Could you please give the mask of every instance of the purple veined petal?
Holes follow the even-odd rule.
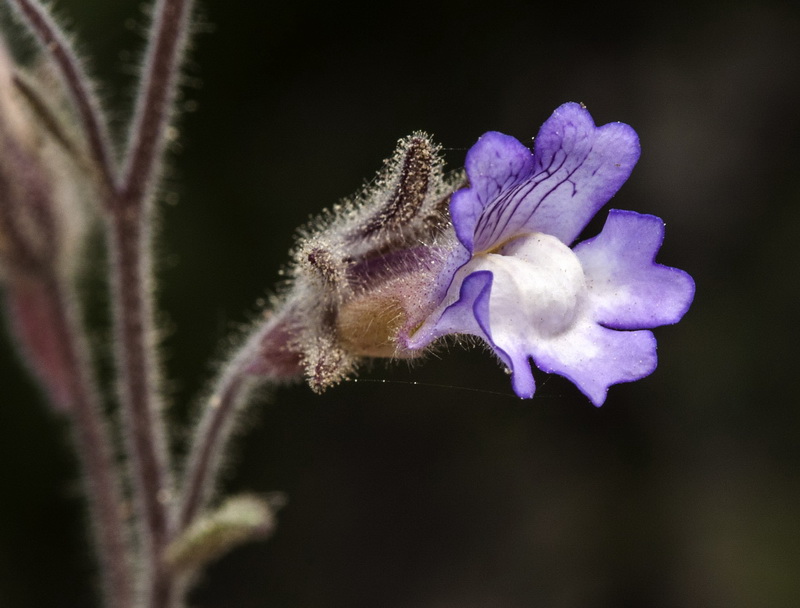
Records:
[[[488,270],[482,270],[470,273],[463,269],[453,281],[459,281],[461,276],[467,275],[460,284],[457,300],[446,306],[440,313],[434,313],[430,320],[404,340],[404,347],[413,350],[424,348],[437,339],[445,335],[462,334],[468,334],[478,336],[486,339],[487,333],[489,313],[488,308],[493,278],[493,273]]]
[[[522,343],[514,342],[509,343],[509,348],[503,348],[494,342],[491,332],[490,301],[494,276],[492,271],[480,270],[471,273],[461,282],[458,299],[446,308],[432,326],[428,328],[424,327],[407,340],[406,346],[412,349],[423,348],[439,337],[456,334],[468,334],[482,338],[490,345],[500,359],[512,372],[512,385],[517,395],[522,398],[531,398],[535,391],[535,384],[530,365],[528,356],[523,349],[517,348]]]
[[[611,210],[605,225],[599,235],[576,246],[573,250],[580,260],[586,276],[589,296],[594,320],[608,327],[623,329],[635,329],[650,328],[678,322],[689,308],[694,295],[694,282],[688,274],[680,270],[655,263],[655,257],[663,241],[664,225],[660,218],[628,211]]]
[[[491,291],[493,279],[493,272],[486,270],[470,273],[460,284],[458,299],[447,307],[436,322],[432,331],[436,338],[451,334],[469,334],[483,337],[487,335],[489,316],[489,298]]]
[[[450,206],[450,212],[458,239],[469,251],[473,253],[473,241],[476,227],[484,209],[499,197],[530,177],[533,167],[533,157],[530,150],[513,137],[496,132],[486,132],[467,153],[465,167],[469,178],[470,186],[453,194]]]
[[[578,104],[568,103],[560,106],[545,123],[534,141],[533,166],[527,179],[509,180],[509,170],[500,171],[497,188],[490,188],[491,180],[485,173],[473,177],[469,164],[466,170],[471,182],[481,183],[481,188],[472,195],[460,194],[453,218],[460,240],[464,243],[479,204],[483,205],[472,239],[472,251],[485,251],[515,236],[530,232],[540,232],[555,236],[566,244],[572,243],[596,212],[614,195],[629,176],[640,155],[638,136],[630,126],[620,123],[611,123],[598,128],[587,110]],[[505,141],[503,146],[480,146],[471,151],[471,165],[477,167],[508,167],[511,162],[492,162],[492,155],[519,153],[516,147]],[[483,198],[491,193],[493,202]],[[519,168],[530,166],[517,161]]]
[[[535,384],[528,356],[522,347],[525,341],[513,340],[501,347],[493,338],[490,314],[490,302],[494,274],[490,271],[484,270],[474,272],[465,278],[461,286],[459,300],[445,310],[437,325],[437,331],[443,331],[442,335],[452,333],[467,333],[481,337],[490,345],[500,359],[511,371],[512,385],[515,392],[520,398],[531,398],[535,391]],[[496,306],[496,302],[491,305]]]
[[[534,345],[533,359],[537,366],[544,371],[561,375],[573,382],[596,406],[601,406],[605,401],[608,389],[611,385],[641,379],[654,371],[657,365],[656,342],[651,332],[645,330],[635,331],[619,331],[603,327],[586,318],[582,324],[556,339],[540,342]]]
[[[490,291],[492,282],[492,271],[483,271],[472,274],[479,275],[464,284],[463,279],[471,272],[466,266],[472,256],[464,249],[455,247],[449,259],[443,263],[437,283],[433,287],[432,292],[439,301],[438,307],[416,328],[411,327],[398,336],[403,349],[414,350],[424,349],[437,339],[448,334],[466,333],[482,336],[482,330],[476,320],[473,307],[475,301],[483,290]],[[454,295],[457,289],[459,296]]]

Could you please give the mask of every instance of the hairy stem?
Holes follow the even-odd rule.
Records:
[[[223,369],[211,395],[205,405],[193,436],[180,487],[180,501],[176,510],[176,537],[184,532],[205,509],[216,488],[223,458],[236,429],[237,416],[245,406],[253,388],[260,383],[286,383],[297,379],[302,373],[299,357],[290,347],[291,306],[284,306],[282,312],[272,315],[248,337]],[[176,596],[182,596],[190,586],[193,577],[179,576],[171,580],[171,591]]]
[[[97,547],[103,591],[109,606],[131,608],[133,600],[132,566],[124,504],[120,486],[121,477],[111,446],[110,433],[102,412],[94,372],[88,358],[82,325],[79,321],[70,289],[59,278],[49,275],[14,282],[7,291],[12,319],[16,321],[17,329],[29,355],[39,355],[31,363],[35,370],[40,369],[40,376],[55,404],[69,415],[74,424],[75,439],[83,470],[91,519]]]
[[[230,435],[233,427],[234,415],[253,383],[252,376],[247,373],[246,367],[250,354],[246,348],[242,356],[237,356],[222,377],[218,386],[207,403],[192,446],[181,490],[181,503],[179,508],[177,526],[179,531],[185,529],[204,507],[212,490],[214,474],[219,467],[226,440]]]
[[[113,215],[111,222],[111,238],[113,297],[115,308],[115,340],[122,419],[131,472],[134,501],[143,548],[149,587],[153,586],[161,571],[161,556],[169,537],[168,502],[171,490],[168,454],[161,411],[162,405],[158,399],[154,355],[154,331],[152,327],[152,301],[148,284],[149,266],[143,222],[132,214],[128,216]]]
[[[50,55],[56,64],[79,115],[86,134],[90,153],[99,174],[100,182],[104,189],[110,190],[114,183],[114,164],[107,127],[98,98],[95,93],[90,79],[85,72],[80,61],[66,39],[64,34],[46,10],[38,0],[8,0],[19,12],[42,46]]]
[[[191,0],[157,0],[139,87],[135,113],[125,154],[123,176],[110,201],[111,267],[120,394],[132,471],[134,492],[144,542],[146,587],[145,605],[149,608],[165,608],[173,602],[173,582],[163,563],[164,550],[171,537],[169,500],[172,492],[171,467],[162,412],[163,406],[158,397],[151,275],[150,244],[150,221],[153,186],[164,151],[165,134],[175,94],[179,64],[186,41]]]
[[[226,449],[234,432],[236,419],[252,389],[257,382],[284,383],[298,379],[302,372],[298,355],[289,346],[291,306],[286,306],[283,311],[270,317],[250,337],[236,353],[224,369],[204,409],[193,439],[181,486],[181,502],[178,513],[177,530],[183,531],[205,507],[215,488],[220,467]]]
[[[73,372],[73,416],[86,478],[100,555],[100,560],[107,577],[106,598],[113,598],[114,605],[122,608],[132,605],[132,582],[126,523],[123,511],[124,505],[119,487],[120,477],[109,441],[109,431],[101,412],[93,379],[82,342],[78,337],[77,324],[69,299],[65,298],[61,289],[54,282],[53,287],[58,316],[58,324],[64,332],[62,338]]]
[[[169,121],[176,92],[179,64],[187,40],[188,18],[192,5],[191,0],[156,0],[150,38],[139,89],[135,113],[126,148],[125,163],[120,190],[124,202],[134,204],[147,200],[151,191],[165,144],[165,131]]]

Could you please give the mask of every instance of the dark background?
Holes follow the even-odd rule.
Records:
[[[800,211],[800,10],[790,2],[553,3],[500,0],[478,4],[387,2],[353,8],[320,2],[269,3],[246,0],[204,0],[185,76],[179,144],[173,147],[161,216],[159,295],[173,420],[180,421],[221,354],[224,339],[256,310],[255,302],[274,286],[297,224],[355,190],[378,169],[398,138],[420,128],[434,134],[455,169],[478,136],[491,128],[529,141],[554,108],[568,100],[585,102],[598,124],[619,120],[634,125],[642,140],[642,161],[611,205],[664,217],[668,234],[659,261],[688,270],[699,286],[693,307],[678,326],[658,329],[660,365],[651,378],[612,388],[606,405],[597,410],[570,383],[539,374],[539,390],[532,401],[517,401],[502,370],[482,351],[444,353],[412,368],[379,362],[360,375],[375,382],[348,383],[316,397],[304,386],[282,389],[255,407],[251,427],[237,448],[238,465],[227,483],[231,490],[286,491],[290,500],[272,540],[244,547],[214,565],[192,597],[197,608],[311,607],[529,608],[791,607],[800,602],[800,409],[795,395]],[[5,341],[0,356],[0,608],[92,606],[92,564],[84,533],[85,518],[67,429],[47,408]],[[56,5],[89,58],[119,125],[127,114],[146,16],[136,1],[61,0]]]

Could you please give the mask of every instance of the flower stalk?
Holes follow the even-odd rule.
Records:
[[[85,342],[84,331],[74,304],[75,299],[70,286],[59,277],[50,274],[8,285],[6,297],[8,311],[24,353],[47,388],[52,401],[59,405],[73,423],[74,437],[80,460],[97,551],[104,597],[109,605],[127,608],[133,607],[133,565],[126,518],[126,505],[120,486],[121,479],[110,440],[110,430],[103,415],[96,382]],[[42,348],[41,339],[46,339],[46,348]]]
[[[165,133],[171,114],[179,66],[185,45],[191,1],[186,0],[158,0],[155,6],[146,57],[141,76],[135,113],[124,158],[122,177],[108,203],[111,260],[110,277],[113,287],[119,390],[140,526],[147,566],[145,595],[147,608],[164,608],[172,604],[172,585],[163,563],[164,553],[171,536],[170,503],[173,498],[171,467],[161,400],[158,389],[151,277],[150,219],[154,183],[165,144]]]
[[[189,17],[192,7],[192,0],[158,0],[155,5],[147,51],[140,80],[134,117],[128,137],[121,181],[115,202],[118,206],[123,207],[122,213],[132,213],[129,208],[140,208],[151,199],[152,190],[165,146],[165,132],[172,114],[180,63],[186,45]]]
[[[295,381],[302,375],[300,355],[291,347],[292,317],[296,308],[286,302],[277,312],[271,314],[237,351],[227,365],[223,369],[210,397],[205,404],[192,441],[180,487],[181,501],[178,508],[177,523],[178,530],[183,530],[190,526],[207,505],[218,482],[218,472],[226,450],[235,432],[237,415],[248,402],[247,398],[256,385],[263,384],[275,385]]]

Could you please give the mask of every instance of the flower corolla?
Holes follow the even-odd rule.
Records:
[[[285,302],[264,332],[263,356],[254,370],[293,376],[301,369],[313,390],[322,391],[354,372],[363,357],[411,358],[423,355],[431,344],[448,335],[473,335],[488,343],[510,373],[514,392],[524,399],[536,392],[531,362],[544,371],[561,375],[572,381],[596,406],[603,403],[610,385],[640,379],[656,369],[656,342],[649,328],[678,322],[693,300],[694,284],[689,274],[654,262],[665,232],[659,217],[612,209],[599,235],[575,244],[582,231],[629,177],[640,155],[638,136],[630,126],[614,122],[597,128],[585,107],[571,102],[558,108],[539,130],[532,150],[510,136],[489,131],[468,151],[464,174],[444,175],[438,149],[423,132],[400,141],[395,154],[366,189],[303,229],[295,249]]]
[[[512,137],[492,131],[483,135],[467,154],[466,169],[469,185],[451,195],[450,214],[458,242],[443,263],[439,278],[441,299],[432,314],[399,337],[402,348],[420,350],[446,334],[471,334],[485,340],[510,372],[516,395],[530,399],[536,389],[530,361],[542,370],[569,378],[597,407],[603,403],[610,385],[637,380],[651,373],[656,367],[656,342],[649,328],[679,322],[693,300],[694,284],[689,274],[654,262],[664,236],[664,224],[658,217],[611,209],[600,235],[573,245],[586,225],[627,180],[640,154],[639,140],[632,127],[618,122],[596,127],[589,112],[580,104],[570,103],[560,106],[543,125],[531,150]]]

